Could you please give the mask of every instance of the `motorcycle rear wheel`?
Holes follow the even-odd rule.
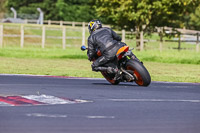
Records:
[[[114,76],[112,76],[106,72],[101,72],[105,79],[112,84],[115,85],[119,84],[119,81],[118,80],[114,80]]]
[[[139,62],[135,60],[129,60],[126,65],[126,70],[131,70],[133,74],[136,79],[135,81],[137,85],[138,84],[140,86],[148,86],[151,82],[151,78],[149,73],[142,63]]]

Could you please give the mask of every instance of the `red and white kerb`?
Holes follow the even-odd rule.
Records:
[[[77,99],[61,98],[53,96],[47,95],[26,95],[24,96],[0,96],[0,106],[18,106],[35,105],[48,105],[63,104],[67,104],[82,103],[89,102],[89,101]]]

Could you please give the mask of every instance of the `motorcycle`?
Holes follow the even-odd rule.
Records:
[[[116,73],[109,73],[105,71],[101,71],[101,73],[107,81],[114,85],[116,85],[120,83],[121,82],[134,82],[140,86],[148,86],[151,82],[151,78],[149,73],[145,67],[142,62],[141,62],[136,58],[135,57],[132,52],[132,49],[129,49],[129,46],[123,46],[117,51],[116,55],[116,59],[106,64],[105,63],[105,67],[111,67],[115,68],[117,67],[119,72],[118,72],[117,76]],[[97,50],[94,60],[101,56],[101,54],[100,50]],[[88,49],[84,46],[82,46],[80,50],[84,51]]]

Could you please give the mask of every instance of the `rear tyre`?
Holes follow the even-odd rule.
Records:
[[[112,84],[115,85],[119,84],[119,81],[118,80],[114,80],[114,76],[110,74],[109,74],[106,72],[101,72],[105,79]]]
[[[135,60],[129,60],[126,65],[126,70],[132,71],[132,73],[136,79],[135,82],[140,86],[148,86],[151,82],[151,78],[149,73],[142,63]]]

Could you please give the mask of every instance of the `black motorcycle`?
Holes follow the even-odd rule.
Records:
[[[151,82],[151,78],[149,73],[145,67],[142,62],[141,62],[136,58],[135,57],[131,51],[128,46],[124,46],[120,48],[117,53],[116,56],[115,60],[106,64],[105,63],[105,67],[111,67],[115,68],[117,67],[119,71],[116,75],[116,73],[109,73],[105,71],[101,71],[102,74],[107,81],[114,85],[116,85],[120,83],[121,82],[135,82],[140,86],[148,86]],[[97,50],[95,58],[98,58],[100,55],[101,57],[101,52],[98,50]],[[83,51],[88,49],[84,46],[82,46],[81,49]]]

